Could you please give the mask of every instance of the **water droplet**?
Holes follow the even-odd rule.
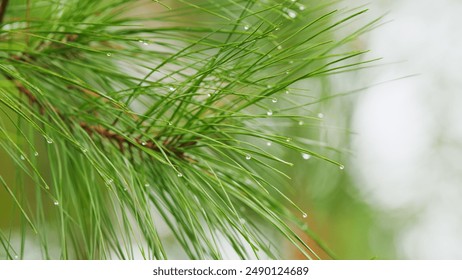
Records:
[[[169,121],[168,124],[170,126],[172,126],[172,122]]]
[[[289,94],[290,92],[287,88],[285,91],[285,94]]]
[[[291,9],[285,8],[284,11],[289,17],[293,19],[297,17],[297,12],[295,12],[295,11]]]
[[[241,224],[246,224],[246,220],[242,218],[239,219],[239,220]]]
[[[289,75],[290,73],[289,69],[288,71],[287,69],[285,72],[286,75]]]
[[[146,187],[150,187],[150,184],[149,183],[145,183],[144,186]]]
[[[246,25],[242,28],[244,28],[244,30],[249,30],[250,26],[248,25]]]
[[[58,201],[54,201],[54,205],[57,206],[59,205],[59,202]]]
[[[144,141],[143,142],[142,140],[141,145],[146,146],[147,143]]]
[[[182,173],[178,173],[177,175],[179,178],[183,177],[183,174]]]
[[[36,151],[34,154],[35,157],[39,156],[39,153]]]
[[[278,99],[276,98],[272,98],[272,103],[277,103],[278,101]]]
[[[143,41],[143,45],[148,46],[150,44],[146,41]]]
[[[48,144],[52,144],[53,143],[53,139],[52,139],[48,137],[47,136],[46,140]]]
[[[138,40],[139,43],[143,43],[144,41],[141,39]]]
[[[295,62],[292,60],[291,60],[287,63],[292,64]]]
[[[129,190],[125,187],[123,190],[126,192]]]
[[[207,97],[211,97],[211,94],[209,93],[207,93]]]
[[[273,86],[269,84],[265,87],[269,88],[267,89],[271,89]]]
[[[307,160],[311,158],[311,155],[304,153],[302,153],[302,156],[304,160]]]
[[[299,6],[299,10],[301,11],[305,10],[305,6],[301,4]]]
[[[291,142],[292,138],[288,138],[287,137],[286,142]]]
[[[105,54],[109,57],[113,55],[109,52]]]
[[[24,155],[20,155],[20,159],[22,160],[26,160],[25,159]]]
[[[271,142],[267,142],[266,145],[268,146],[272,146],[272,143]]]
[[[344,165],[340,165],[339,168],[340,170],[344,170],[345,166]]]
[[[15,259],[19,259],[19,256],[17,255],[14,256]]]
[[[303,213],[302,216],[303,218],[307,218],[308,217],[307,213]]]
[[[107,180],[107,184],[109,184],[113,183],[113,179],[111,178]]]
[[[298,124],[299,125],[301,126],[304,125],[304,121],[299,121]]]
[[[245,156],[246,160],[250,160],[252,158],[251,155],[248,154]]]
[[[272,110],[268,110],[267,112],[267,116],[272,116],[273,114]]]
[[[88,151],[85,147],[82,147],[81,150],[84,154],[85,153]]]
[[[282,48],[281,44],[280,46],[279,44],[277,47],[278,50],[281,50]]]
[[[171,86],[170,85],[169,89],[171,92],[175,91],[175,88]]]
[[[324,114],[322,113],[318,113],[317,117],[318,115],[318,119],[319,117],[320,119],[324,118]]]

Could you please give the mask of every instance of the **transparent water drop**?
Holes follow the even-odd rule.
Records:
[[[307,160],[311,158],[311,155],[304,153],[302,153],[302,158],[305,160]]]
[[[246,224],[246,220],[242,218],[239,219],[239,220],[241,224]]]
[[[302,216],[303,218],[307,218],[308,217],[307,213],[303,213]]]
[[[299,121],[298,124],[300,126],[304,125],[304,121]]]
[[[276,98],[272,98],[272,103],[277,103],[278,101],[278,99]]]
[[[15,254],[14,259],[19,259],[19,257],[20,256],[16,255]]]
[[[244,25],[243,29],[244,27],[244,30],[249,30],[250,28],[250,26],[248,25]]]
[[[293,19],[297,17],[297,12],[291,9],[285,8],[284,11],[289,17]]]
[[[144,186],[146,187],[150,187],[150,184],[149,183],[145,183]]]
[[[290,92],[287,88],[285,91],[285,94],[289,94]]]
[[[111,178],[106,181],[108,183],[106,184],[110,184],[113,183],[113,179]]]
[[[36,151],[34,154],[35,157],[39,156],[39,153]]]
[[[170,126],[172,126],[172,122],[169,121],[168,124]]]
[[[54,201],[54,205],[57,206],[59,205],[59,203],[56,199],[56,201]]]
[[[339,168],[340,170],[344,170],[345,168],[345,166],[344,165],[340,165]]]
[[[88,151],[85,147],[82,147],[81,150],[84,154],[85,153]]]
[[[272,110],[268,110],[267,112],[267,116],[272,116],[273,114]]]
[[[169,87],[169,91],[173,92],[174,90],[175,92],[175,88],[171,86]]]
[[[272,143],[271,142],[267,142],[266,145],[268,146],[272,146]]]
[[[143,142],[142,140],[141,145],[146,146],[147,143],[144,141]]]
[[[129,190],[125,187],[123,190],[126,192]]]
[[[305,6],[301,4],[299,6],[299,10],[301,11],[305,10]]]
[[[289,75],[290,73],[289,69],[288,71],[287,69],[285,72],[286,75]]]
[[[324,118],[324,114],[322,113],[318,113],[317,117],[318,115],[318,119],[319,117],[320,119]]]
[[[292,60],[291,60],[287,63],[292,64],[295,62]]]
[[[183,174],[182,173],[178,173],[177,175],[179,178],[183,177]]]
[[[288,138],[287,137],[286,142],[291,142],[292,140],[292,138]]]
[[[20,159],[22,160],[26,160],[25,159],[24,155],[20,155]]]
[[[52,144],[53,143],[53,139],[52,139],[48,137],[46,137],[46,140],[48,144]]]
[[[143,45],[148,46],[150,44],[146,41],[143,41]]]
[[[269,84],[265,87],[269,88],[267,89],[271,89],[273,86]]]
[[[251,155],[248,154],[245,156],[246,160],[250,160],[252,158]]]
[[[109,52],[105,54],[109,57],[113,55]]]
[[[211,94],[209,93],[207,93],[207,97],[211,97]]]
[[[277,47],[278,50],[281,50],[282,48],[281,44],[280,46],[279,44]]]
[[[143,43],[144,41],[141,39],[138,40],[139,43]]]

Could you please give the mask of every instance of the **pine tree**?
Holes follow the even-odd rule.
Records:
[[[310,109],[320,100],[299,88],[301,83],[360,67],[362,51],[345,50],[344,46],[372,25],[366,26],[341,38],[334,36],[336,29],[363,14],[365,10],[336,11],[331,1],[259,1],[225,0],[221,1],[49,0],[2,0],[0,7],[1,80],[0,93],[1,106],[0,139],[2,164],[0,182],[4,192],[1,200],[13,210],[0,214],[0,257],[9,259],[30,257],[29,252],[35,248],[43,259],[129,259],[133,258],[162,259],[175,257],[196,259],[249,258],[279,258],[281,247],[277,240],[286,239],[308,258],[318,258],[299,235],[306,209],[291,202],[283,185],[288,179],[282,168],[293,164],[283,155],[290,150],[343,167],[339,163],[317,152],[317,147],[288,134],[293,124],[303,124],[317,130],[320,117]],[[164,236],[167,228],[174,237],[173,241]],[[227,248],[232,248],[235,255],[226,255]]]

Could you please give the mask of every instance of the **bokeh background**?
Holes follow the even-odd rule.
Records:
[[[354,81],[351,76],[335,81],[337,87],[368,87],[356,95],[351,105],[351,117],[346,124],[351,130],[348,157],[344,175],[330,194],[325,194],[328,187],[311,183],[306,190],[307,194],[315,203],[313,209],[323,214],[313,216],[313,224],[321,228],[329,244],[340,258],[431,259],[462,259],[462,253],[462,148],[462,75],[462,35],[460,29],[461,23],[462,2],[457,0],[431,1],[404,0],[400,1],[377,1],[367,4],[369,20],[384,15],[381,26],[361,37],[357,44],[364,44],[371,50],[370,57],[383,57],[376,67],[371,67],[356,74]],[[332,122],[341,123],[343,116],[338,114],[329,116]],[[358,1],[350,1],[350,5],[358,5]],[[307,174],[305,181],[310,182]],[[332,179],[327,185],[332,186]]]

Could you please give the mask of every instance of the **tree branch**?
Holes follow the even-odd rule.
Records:
[[[78,125],[91,137],[95,134],[114,142],[118,145],[119,150],[123,153],[125,151],[124,146],[127,146],[130,151],[132,147],[136,147],[135,142],[144,147],[157,152],[161,152],[161,148],[156,143],[151,140],[144,141],[139,137],[133,137],[131,141],[124,136],[100,125],[92,125],[85,122],[78,122]],[[22,84],[9,75],[5,75],[6,79],[11,80],[19,92],[26,96],[30,104],[38,106],[40,114],[45,115],[46,107],[40,103],[33,93]],[[184,142],[176,147],[171,146],[169,142],[166,139],[163,144],[166,150],[183,159],[188,159],[185,155],[181,148],[193,146],[198,142],[194,141]],[[57,108],[51,107],[53,112],[54,112],[63,120],[69,120],[69,118],[60,112]]]
[[[0,4],[0,24],[3,23],[4,16],[8,5],[9,0],[2,0],[2,2]]]

